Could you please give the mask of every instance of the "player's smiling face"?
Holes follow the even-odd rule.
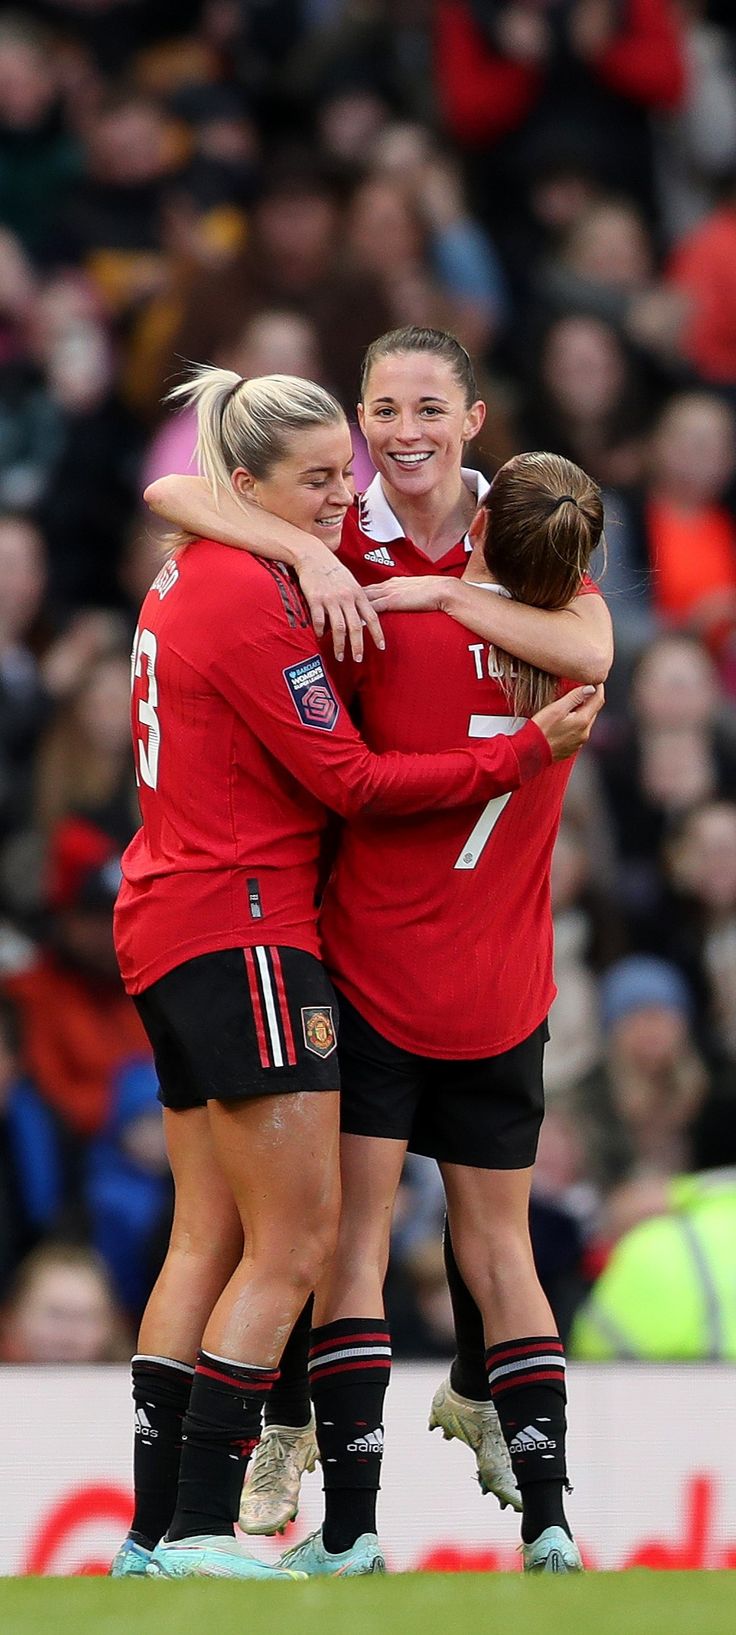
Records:
[[[419,497],[459,475],[465,443],[472,440],[481,428],[485,412],[483,403],[467,404],[464,390],[446,359],[424,352],[409,352],[377,359],[370,371],[358,415],[374,463],[384,481],[403,495]]]
[[[270,468],[266,478],[255,479],[240,467],[232,476],[235,488],[266,510],[320,539],[334,551],[339,548],[344,518],[354,497],[353,452],[347,422],[309,428],[292,435],[286,454]]]

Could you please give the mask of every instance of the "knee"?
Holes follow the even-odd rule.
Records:
[[[194,1221],[179,1220],[174,1216],[168,1253],[177,1255],[202,1265],[228,1268],[228,1274],[236,1268],[243,1251],[243,1234],[238,1213],[234,1212],[224,1220],[200,1219]]]
[[[338,1240],[339,1199],[334,1204],[324,1208],[310,1222],[309,1226],[300,1228],[297,1240],[280,1258],[286,1279],[294,1289],[301,1292],[305,1300],[322,1279],[333,1260]]]
[[[514,1224],[502,1223],[487,1233],[472,1234],[456,1233],[453,1226],[453,1246],[457,1263],[464,1281],[478,1304],[484,1304],[487,1297],[493,1299],[498,1292],[518,1284],[520,1278],[531,1273],[536,1277],[531,1241],[527,1229]]]

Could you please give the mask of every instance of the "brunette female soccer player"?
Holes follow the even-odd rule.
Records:
[[[136,1408],[136,1508],[132,1530],[113,1571],[273,1577],[235,1542],[233,1531],[244,1473],[289,1330],[332,1255],[339,1202],[335,996],[320,960],[314,907],[326,803],[347,817],[369,810],[395,814],[479,800],[519,785],[585,739],[599,702],[576,698],[552,705],[515,740],[432,756],[372,755],[352,728],[324,669],[303,602],[289,573],[198,538],[169,556],[144,602],[133,647],[133,735],[143,823],[125,855],[116,915],[116,945],[126,988],[134,995],[155,1054],[176,1188],[176,1209],[169,1254],[144,1316],[133,1373]],[[321,388],[285,376],[247,383],[229,372],[203,369],[181,393],[198,404],[200,460],[213,485],[231,485],[336,547],[351,494],[349,432],[341,409]]]
[[[387,1345],[382,1299],[392,1210],[407,1147],[436,1159],[442,1171],[458,1268],[482,1318],[474,1366],[485,1370],[521,1497],[525,1570],[579,1572],[580,1559],[565,1520],[565,1364],[562,1346],[536,1272],[528,1231],[529,1193],[544,1105],[542,1066],[549,1008],[554,997],[549,871],[570,761],[547,770],[528,788],[465,812],[426,814],[409,824],[360,818],[345,826],[319,917],[325,960],[338,990],[340,1010],[342,1208],[336,1255],[318,1291],[309,1368],[325,1482],[325,1529],[285,1555],[284,1563],[312,1572],[333,1572],[375,1524],[374,1513],[382,1403],[389,1370],[379,1373],[378,1334]],[[452,742],[464,725],[471,737],[519,727],[556,688],[551,676],[472,639],[442,613],[425,612],[422,619],[385,615],[386,653],[371,655],[359,682],[361,727],[372,747],[424,748]],[[543,607],[565,607],[579,588],[603,529],[600,491],[576,465],[551,454],[520,455],[500,469],[472,528],[474,547],[464,582],[494,602],[502,591]],[[393,599],[411,601],[412,582],[398,580]],[[447,1386],[437,1414],[458,1408]]]
[[[347,636],[354,656],[363,654],[363,617],[375,642],[380,640],[373,607],[425,608],[444,609],[487,642],[555,674],[594,682],[605,678],[612,656],[611,624],[605,603],[586,579],[566,607],[551,610],[484,593],[464,578],[470,551],[469,525],[489,486],[480,473],[462,466],[464,442],[477,434],[483,418],[470,359],[455,338],[444,332],[410,327],[382,337],[370,347],[364,364],[359,415],[378,472],[368,491],[347,514],[339,553],[342,569],[319,542],[250,505],[247,518],[230,494],[213,497],[205,478],[168,477],[151,486],[146,496],[153,508],[172,521],[294,564],[318,629],[330,623],[336,650],[342,654]],[[267,1431],[255,1457],[244,1493],[240,1524],[253,1533],[277,1531],[295,1514],[302,1471],[312,1466],[316,1454],[306,1387],[308,1319],[296,1328],[282,1362],[282,1376],[266,1408]],[[481,1487],[518,1506],[520,1500],[499,1423],[488,1394],[482,1356],[472,1369],[456,1364],[452,1376],[459,1389],[443,1387],[433,1405],[433,1423],[468,1442],[476,1452]],[[460,1311],[468,1305],[447,1244],[452,1293]],[[368,590],[358,587],[349,567]]]

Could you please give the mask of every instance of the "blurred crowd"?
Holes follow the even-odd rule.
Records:
[[[139,499],[146,480],[191,464],[193,424],[160,406],[186,360],[211,361],[250,375],[280,370],[320,379],[353,411],[362,349],[382,331],[407,322],[451,328],[474,354],[489,414],[473,461],[489,475],[516,450],[547,447],[581,462],[605,490],[607,559],[597,564],[616,625],[617,658],[596,740],[574,772],[553,870],[558,986],[547,1065],[548,1107],[534,1191],[533,1232],[540,1270],[564,1334],[578,1356],[736,1356],[736,159],[736,17],[730,0],[22,0],[0,18],[0,1361],[108,1360],[123,1356],[165,1245],[171,1197],[152,1067],[139,1022],[117,979],[110,927],[121,853],[137,821],[128,736],[128,655],[137,606],[155,570],[160,544]],[[451,1348],[441,1254],[442,1190],[430,1163],[408,1160],[396,1224],[388,1295],[399,1353],[428,1356]],[[355,429],[359,482],[370,479],[370,461]]]

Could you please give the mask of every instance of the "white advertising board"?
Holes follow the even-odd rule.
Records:
[[[570,1369],[570,1518],[590,1568],[617,1570],[636,1565],[675,1569],[736,1567],[736,1369],[721,1366],[661,1367],[621,1365]],[[125,1369],[4,1369],[0,1371],[3,1411],[0,1499],[0,1575],[104,1572],[130,1520],[132,1412],[129,1377]],[[435,1365],[396,1365],[387,1402],[384,1476],[379,1528],[393,1570],[518,1570],[518,1518],[478,1492],[470,1450],[426,1431],[429,1403],[441,1372]],[[305,1480],[300,1514],[283,1541],[252,1541],[256,1553],[269,1560],[320,1522],[321,1486],[319,1470]]]

